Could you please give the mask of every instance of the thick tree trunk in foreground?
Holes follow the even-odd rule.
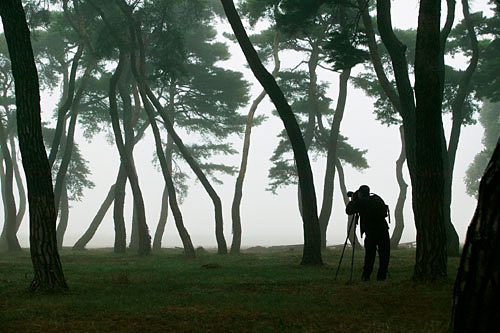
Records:
[[[451,324],[453,332],[500,332],[500,323],[497,318],[500,311],[500,303],[498,299],[500,292],[500,285],[499,281],[500,271],[500,208],[498,204],[500,200],[500,139],[480,183],[478,202],[475,213],[468,230],[454,289],[452,320]]]
[[[321,240],[317,210],[316,196],[314,188],[313,177],[311,167],[303,137],[292,110],[275,80],[262,64],[245,31],[232,0],[221,0],[227,17],[243,52],[252,71],[272,100],[283,122],[293,149],[298,172],[302,204],[302,214],[304,233],[304,247],[301,264],[309,264],[322,265],[321,248]]]
[[[31,291],[46,290],[53,291],[67,288],[57,248],[56,233],[56,214],[50,169],[42,137],[40,111],[40,102],[38,78],[31,46],[30,35],[21,1],[17,0],[1,0],[0,5],[0,11],[12,65],[12,71],[15,83],[18,134],[22,159],[27,183],[30,221],[30,248],[34,271],[34,278],[30,286]]]
[[[444,216],[444,164],[443,159],[446,148],[442,120],[439,70],[440,28],[440,3],[433,0],[421,0],[420,4],[416,46],[415,63],[416,128],[416,154],[415,169],[416,173],[412,183],[414,192],[413,203],[417,233],[417,249],[414,276],[417,280],[430,280],[443,277],[447,274],[446,266],[447,262],[445,221]]]
[[[393,232],[390,239],[391,249],[397,249],[403,233],[404,227],[404,217],[403,212],[404,206],[406,199],[408,186],[405,181],[403,175],[403,167],[406,159],[404,133],[403,125],[401,125],[399,129],[400,130],[401,146],[401,151],[399,156],[396,162],[396,177],[399,187],[399,193],[396,205],[394,209],[394,222],[395,224]]]

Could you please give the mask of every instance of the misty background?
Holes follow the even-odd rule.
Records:
[[[267,97],[257,108],[257,115],[265,115],[268,119],[252,130],[248,169],[243,189],[243,197],[241,205],[242,231],[242,247],[260,245],[265,246],[303,243],[302,222],[297,205],[297,187],[292,185],[278,190],[276,196],[268,190],[268,171],[271,165],[270,158],[279,140],[277,136],[283,128],[282,120],[271,114],[274,108]],[[392,215],[399,191],[395,174],[395,164],[400,152],[399,126],[386,126],[377,121],[373,112],[373,99],[366,97],[362,90],[349,84],[346,107],[340,130],[352,146],[365,150],[369,168],[361,172],[345,164],[344,169],[348,190],[355,190],[362,184],[370,185],[371,191],[382,197],[389,206]],[[92,173],[90,178],[95,184],[94,189],[85,189],[83,198],[79,203],[72,200],[68,227],[64,239],[63,246],[73,246],[77,239],[85,232],[105,197],[110,186],[115,182],[120,160],[117,149],[105,134],[97,134],[89,143],[82,135],[81,130],[77,126],[75,140]],[[477,200],[467,195],[463,179],[467,168],[482,147],[481,140],[484,129],[478,124],[463,127],[457,154],[453,178],[452,221],[463,244],[467,227],[473,215]],[[192,175],[188,181],[189,191],[181,206],[185,225],[190,234],[194,246],[216,247],[213,205],[205,191],[187,166],[185,171]],[[153,163],[154,140],[148,129],[145,138],[135,146],[134,155],[141,188],[143,192],[148,226],[152,235],[158,222],[164,182],[162,175]],[[219,38],[229,45],[232,56],[230,60],[219,64],[219,66],[243,72],[245,79],[251,82],[250,104],[238,111],[246,116],[252,100],[263,90],[248,68],[239,46],[223,37],[221,33],[231,31],[226,19],[218,24]],[[346,237],[347,219],[336,173],[333,210],[327,232],[327,245],[343,243]],[[212,183],[222,201],[224,212],[224,234],[227,242],[231,240],[231,207],[236,176],[219,176],[223,184]],[[393,25],[399,29],[416,28],[418,1],[393,2],[392,13]],[[87,247],[112,247],[114,239],[112,212],[110,208],[99,228]],[[52,116],[60,95],[42,92],[42,120],[55,128],[55,121]],[[400,243],[416,241],[410,194],[405,204],[405,226]],[[311,155],[318,205],[322,203],[322,191],[325,163],[325,158],[313,159]],[[170,213],[162,242],[163,247],[183,246]],[[318,68],[318,80],[329,82],[328,96],[336,101],[338,74]],[[302,59],[297,54],[280,52],[281,69],[296,67]],[[128,238],[130,236],[132,217],[132,196],[128,184],[125,208],[125,214]],[[17,234],[22,247],[28,247],[29,241],[28,213]],[[238,167],[242,156],[238,153],[232,156],[215,156],[218,161]],[[482,11],[489,16],[487,0],[470,2],[471,12]],[[242,151],[243,135],[230,137],[234,149]],[[194,143],[200,137],[180,131],[180,135],[186,143]],[[443,120],[447,138],[451,125],[450,115],[444,115]],[[456,22],[462,19],[461,6],[457,3]],[[409,184],[408,193],[412,190],[405,165],[405,180]],[[363,67],[359,65],[353,69],[353,76]],[[462,64],[461,58],[451,60],[456,64]],[[395,226],[392,220],[390,234]]]

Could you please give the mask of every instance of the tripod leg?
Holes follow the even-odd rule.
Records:
[[[351,282],[352,282],[353,272],[354,259],[355,249],[355,244],[356,242],[354,241],[352,244],[353,249],[352,253],[351,264],[350,281]],[[356,223],[354,223],[354,236],[356,232]],[[352,220],[356,221],[357,219],[357,217],[356,217]],[[353,238],[355,239],[355,237]]]
[[[339,272],[340,267],[343,257],[347,242],[349,238],[350,231],[352,227],[354,220],[354,214],[351,218],[349,225],[349,226],[346,239],[344,243],[343,249],[341,255],[338,266],[336,272],[335,276],[335,280],[336,280]]]

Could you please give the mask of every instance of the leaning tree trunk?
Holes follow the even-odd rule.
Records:
[[[250,144],[250,139],[254,116],[258,106],[267,94],[264,89],[254,101],[252,104],[247,117],[241,163],[239,172],[235,186],[235,191],[231,210],[232,216],[232,225],[233,237],[231,247],[231,253],[240,253],[242,231],[241,226],[240,208],[242,197],[243,185],[246,173]],[[273,77],[276,77],[280,68],[280,62],[278,54],[278,33],[276,30],[273,43],[273,49],[274,67],[272,73]]]
[[[90,240],[92,239],[96,232],[104,217],[115,198],[115,183],[110,188],[107,195],[105,199],[101,205],[98,211],[87,230],[77,241],[74,245],[72,249],[75,250],[83,250]]]
[[[340,126],[344,113],[347,96],[347,86],[350,75],[351,69],[349,68],[343,70],[339,79],[339,91],[337,103],[331,127],[328,138],[328,146],[326,167],[323,190],[323,201],[319,216],[319,223],[321,235],[321,245],[324,250],[326,247],[326,235],[327,229],[331,215],[333,204],[334,181],[335,173],[335,166],[337,159],[337,150]]]
[[[154,235],[153,244],[153,251],[159,251],[162,247],[162,240],[164,233],[168,217],[168,207],[169,209],[168,200],[168,190],[165,184],[162,195],[161,204],[160,214],[156,230]]]
[[[38,77],[31,45],[30,34],[21,0],[2,0],[0,4],[0,11],[10,56],[15,84],[18,134],[23,165],[27,182],[30,222],[30,243],[31,257],[34,269],[34,277],[30,287],[31,291],[46,290],[54,291],[67,288],[57,248],[56,233],[56,215],[50,168],[43,142],[41,127],[39,90]]]
[[[451,324],[453,332],[500,332],[500,323],[497,318],[500,311],[500,303],[498,299],[500,292],[499,278],[500,274],[500,223],[500,185],[500,140],[499,140],[491,159],[481,180],[480,184],[478,202],[475,213],[467,232],[466,240],[463,250],[460,265],[455,283]]]
[[[5,238],[8,251],[20,251],[21,248],[16,235],[17,230],[16,225],[16,206],[13,187],[14,175],[13,165],[10,151],[8,147],[6,133],[3,125],[0,121],[0,149],[2,150],[3,160],[1,163],[5,162],[5,175],[2,187],[2,194],[4,195],[5,213],[5,217],[4,228],[2,234]]]
[[[440,21],[440,3],[432,0],[421,0],[420,3],[415,56],[416,133],[416,160],[415,166],[416,176],[413,180],[412,184],[414,195],[413,204],[417,234],[417,249],[414,276],[416,280],[431,280],[447,276],[447,268],[446,238],[444,212],[444,166],[446,162],[442,160],[446,149],[442,121],[439,73]]]
[[[262,64],[246,33],[232,0],[221,0],[227,17],[240,46],[249,64],[252,71],[272,100],[283,122],[294,152],[294,156],[297,167],[302,204],[302,214],[304,233],[304,244],[303,255],[301,263],[309,265],[312,264],[318,265],[322,264],[321,249],[321,241],[317,211],[317,206],[311,167],[303,137],[292,110],[272,75],[268,72]]]
[[[404,217],[403,212],[404,206],[406,199],[408,186],[405,181],[403,175],[403,168],[406,158],[405,149],[404,130],[402,124],[399,128],[400,133],[401,145],[401,151],[399,156],[396,162],[396,177],[399,187],[399,193],[396,205],[394,209],[394,216],[395,224],[393,232],[391,237],[390,242],[391,249],[397,249],[403,233],[404,227]]]

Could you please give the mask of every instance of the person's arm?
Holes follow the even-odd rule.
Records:
[[[346,214],[351,215],[356,214],[354,213],[359,213],[357,202],[357,201],[350,200],[346,207]]]

